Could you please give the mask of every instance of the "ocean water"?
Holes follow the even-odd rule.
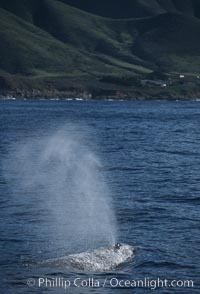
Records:
[[[179,287],[156,287],[155,292],[160,294],[175,293],[200,293],[200,102],[196,101],[59,101],[36,101],[0,100],[0,269],[1,293],[114,293],[151,293],[154,283],[149,287],[134,287],[130,284],[125,287],[123,281],[144,280],[152,281],[160,279],[175,280],[179,281]],[[100,240],[97,232],[100,227],[106,244],[114,229],[115,241],[136,246],[136,256],[131,261],[105,273],[90,273],[55,267],[42,266],[41,262],[51,258],[59,257],[84,250],[91,246],[97,247],[95,240]],[[73,156],[73,164],[78,167],[81,163],[83,173],[78,174],[80,182],[85,170],[84,154],[92,155],[91,160],[98,163],[91,166],[86,165],[89,184],[85,185],[83,180],[80,189],[70,184],[70,177],[68,177],[68,192],[64,191],[66,186],[63,177],[67,163],[63,165],[62,157],[66,159],[66,153],[59,152],[60,165],[52,173],[52,167],[42,163],[43,157],[38,161],[42,146],[49,134],[61,131],[65,133],[65,141],[60,141],[56,136],[53,145],[64,146],[76,133],[77,143],[68,149]],[[92,192],[77,212],[74,205],[69,203],[70,196],[65,202],[59,195],[78,193],[82,190]],[[105,201],[109,203],[109,209],[105,211],[105,217],[100,221],[107,226],[100,226],[95,220],[95,213],[91,214],[92,207],[98,206],[98,199],[102,194],[106,194]],[[65,289],[60,285],[51,285],[38,287],[38,278],[56,281],[61,278],[71,284]],[[94,221],[93,226],[83,223],[81,218],[83,209]],[[193,288],[180,287],[181,281],[193,280]],[[111,212],[115,215],[116,223],[109,226],[107,217]],[[73,222],[73,231],[77,238],[70,234],[68,225]],[[75,287],[73,283],[76,278],[80,287]],[[81,238],[90,236],[88,243]],[[92,203],[93,195],[97,201]],[[103,217],[97,213],[96,218]],[[45,178],[49,173],[51,177]],[[105,233],[107,227],[107,239]],[[62,210],[57,212],[58,207]]]

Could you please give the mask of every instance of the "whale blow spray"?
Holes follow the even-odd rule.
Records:
[[[40,234],[46,234],[47,227],[51,238],[54,242],[59,242],[59,246],[65,248],[66,252],[81,252],[90,248],[97,248],[101,246],[107,246],[115,243],[116,233],[116,227],[115,218],[111,202],[110,192],[102,173],[102,165],[99,159],[93,151],[87,146],[91,144],[91,137],[88,143],[88,133],[85,139],[84,132],[80,134],[78,127],[70,126],[43,136],[37,135],[28,139],[24,142],[18,143],[13,147],[6,164],[6,176],[8,180],[12,180],[18,188],[18,194],[21,193],[19,197],[16,197],[15,202],[17,203],[21,197],[26,197],[26,204],[31,200],[32,205],[44,212],[43,220],[40,225]]]

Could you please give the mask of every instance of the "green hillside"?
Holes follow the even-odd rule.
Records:
[[[162,90],[158,87],[148,88],[141,87],[140,83],[141,79],[150,79],[153,72],[159,72],[158,78],[163,75],[165,79],[177,79],[178,74],[185,74],[193,78],[200,73],[200,42],[199,38],[200,28],[200,6],[199,1],[195,0],[182,1],[178,0],[126,0],[117,2],[113,0],[108,1],[76,0],[22,0],[18,1],[10,0],[0,0],[0,91],[14,91],[18,93],[27,93],[31,91],[36,91],[38,96],[45,94],[50,96],[54,93],[65,95],[78,95],[82,93],[91,93],[97,96],[113,95],[117,92],[123,92],[146,96],[148,91],[153,95]],[[187,85],[177,85],[165,90],[165,95],[170,95],[171,90],[175,95],[187,93]],[[199,83],[190,81],[190,90],[193,94],[198,92]]]

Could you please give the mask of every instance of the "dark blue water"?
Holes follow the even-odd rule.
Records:
[[[200,293],[200,129],[200,102],[135,101],[131,102],[92,101],[0,101],[0,158],[1,162],[0,191],[0,263],[1,293],[91,293],[109,293],[113,292],[134,293],[151,293],[150,288],[112,288],[109,283],[109,279],[115,278],[119,280],[134,280],[148,278],[152,279],[185,280],[193,280],[194,288],[157,288],[156,293]],[[38,261],[63,255],[65,251],[64,244],[67,240],[67,236],[63,235],[63,245],[56,246],[49,225],[50,217],[47,209],[40,205],[41,200],[33,190],[25,199],[24,192],[16,187],[15,174],[5,177],[5,166],[9,156],[13,151],[14,146],[27,138],[33,137],[39,140],[50,130],[57,129],[70,123],[80,126],[80,130],[89,129],[89,144],[96,146],[95,152],[102,161],[101,171],[105,178],[110,190],[117,220],[120,242],[131,244],[137,247],[136,257],[130,262],[109,273],[99,274],[84,273],[55,268],[47,268],[37,265]],[[62,277],[72,281],[76,278],[86,279],[92,277],[100,282],[100,288],[87,287],[83,288],[70,287],[66,290],[59,287],[49,288],[28,287],[26,279],[33,278],[37,280],[40,277],[47,277],[51,278]],[[101,287],[107,277],[108,281],[105,288]],[[88,133],[82,135],[87,137]]]

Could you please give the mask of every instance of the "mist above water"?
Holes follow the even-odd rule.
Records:
[[[88,146],[88,138],[80,132],[78,127],[71,125],[55,132],[47,132],[42,136],[38,135],[16,144],[12,148],[6,163],[5,173],[7,181],[18,189],[15,203],[20,203],[21,198],[26,199],[27,204],[35,205],[36,210],[45,212],[46,217],[42,218],[45,224],[41,222],[39,231],[43,232],[43,224],[54,242],[60,242],[65,248],[67,252],[82,251],[92,248],[97,248],[101,246],[106,246],[114,243],[116,236],[116,229],[115,218],[111,203],[111,195],[102,173],[102,165],[100,160],[96,154]]]

